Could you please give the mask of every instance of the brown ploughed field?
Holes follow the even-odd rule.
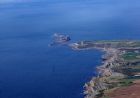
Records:
[[[138,81],[135,81],[133,85],[126,87],[119,88],[113,91],[112,93],[108,94],[109,98],[140,98],[140,80],[136,80]]]

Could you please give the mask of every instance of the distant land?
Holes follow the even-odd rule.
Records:
[[[70,44],[70,47],[75,50],[95,49],[100,49],[100,50],[105,52],[105,53],[102,57],[103,64],[101,66],[97,67],[98,73],[97,77],[93,77],[89,82],[85,83],[84,90],[85,98],[138,98],[140,95],[139,90],[140,92],[140,41],[136,40],[105,40],[101,41],[81,41],[76,43]]]

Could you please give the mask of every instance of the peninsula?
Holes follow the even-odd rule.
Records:
[[[85,98],[139,98],[140,94],[139,92],[140,90],[140,41],[136,40],[110,40],[108,41],[104,40],[101,41],[82,41],[75,43],[70,44],[70,47],[75,50],[95,49],[99,49],[105,53],[102,57],[103,64],[101,66],[97,67],[98,74],[97,76],[92,78],[89,82],[85,83],[84,88],[84,90]]]

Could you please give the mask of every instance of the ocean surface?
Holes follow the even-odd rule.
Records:
[[[72,40],[69,43],[75,42],[81,40],[114,40],[127,39],[140,40],[140,0],[0,0],[0,98],[83,98],[83,88],[84,84],[90,80],[92,76],[96,76],[96,66],[99,66],[101,63],[101,56],[103,53],[97,50],[75,51],[69,47],[65,45],[58,45],[51,47],[47,46],[52,42],[52,35],[57,32],[63,34],[70,35]]]

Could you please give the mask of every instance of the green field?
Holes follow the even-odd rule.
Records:
[[[140,57],[140,53],[130,52],[127,53],[122,56],[125,60],[133,60],[140,59],[139,55]]]

